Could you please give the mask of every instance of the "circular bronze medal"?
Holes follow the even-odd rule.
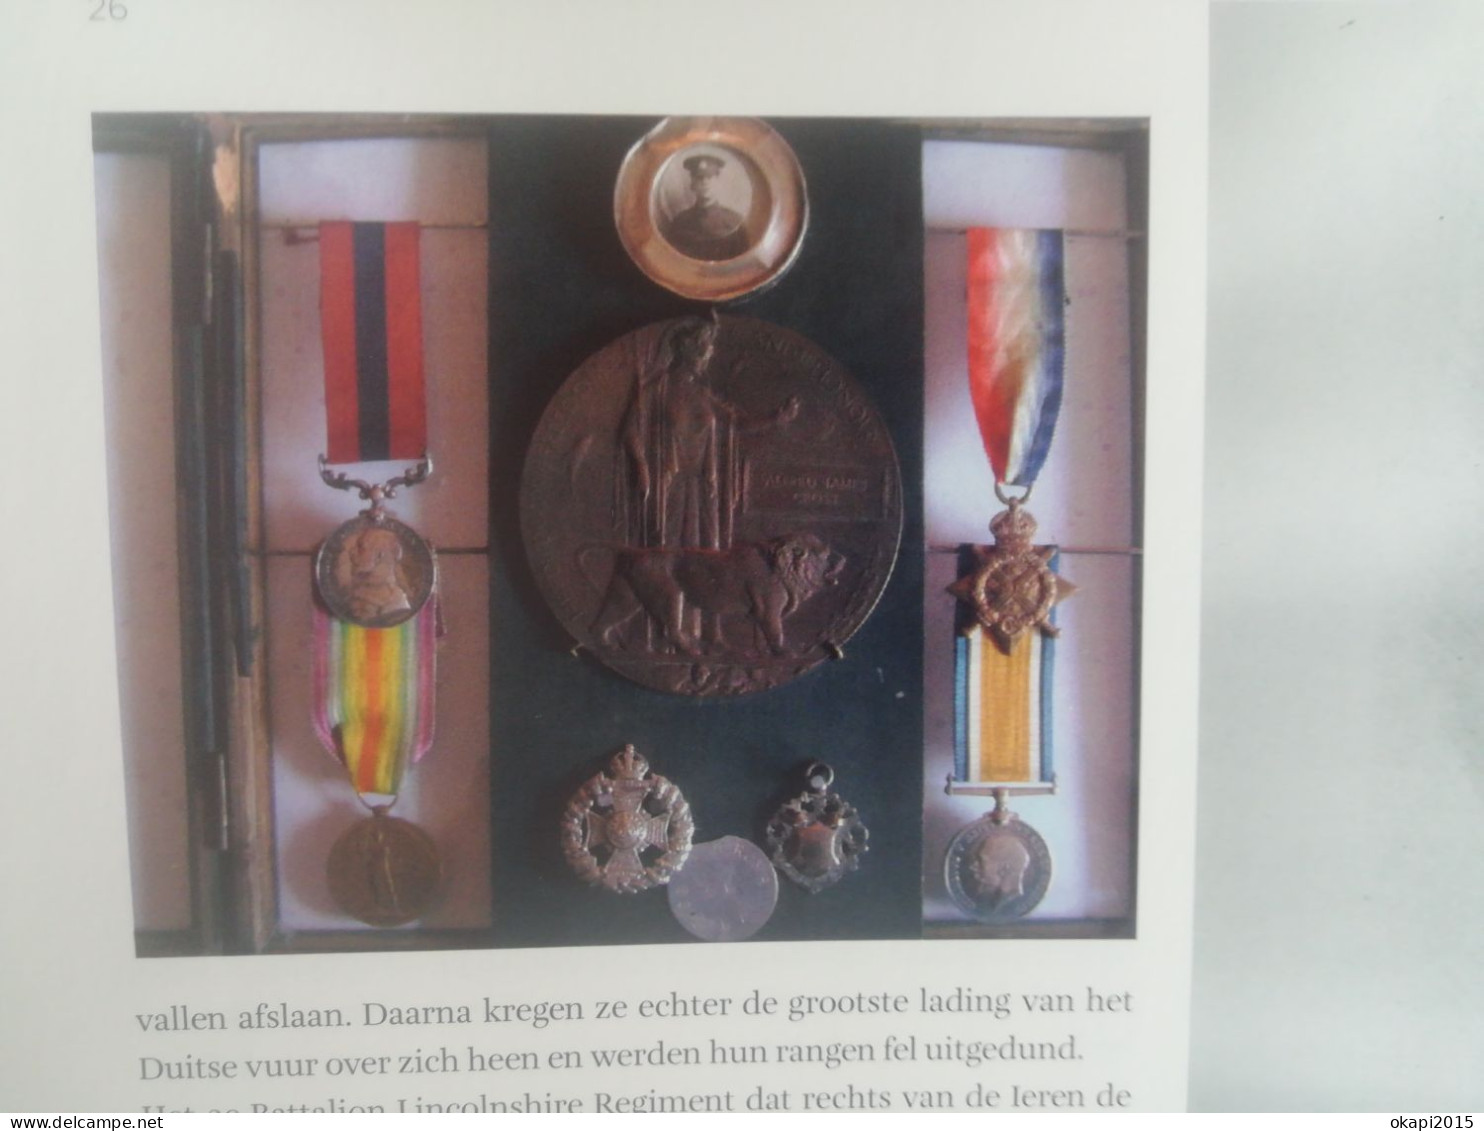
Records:
[[[1039,833],[1008,811],[999,818],[988,814],[959,831],[951,842],[945,859],[945,879],[950,896],[963,912],[984,922],[1004,922],[1024,917],[1043,899],[1051,881],[1052,863],[1048,847]]]
[[[698,697],[762,691],[789,681],[834,655],[869,615],[891,575],[902,525],[901,484],[890,436],[873,406],[840,366],[806,338],[759,320],[723,317],[718,320],[687,318],[653,324],[618,339],[581,364],[552,399],[533,438],[521,487],[522,532],[538,583],[560,622],[599,661],[647,687]]]
[[[694,846],[687,862],[669,884],[667,894],[672,913],[686,931],[705,941],[732,942],[749,938],[766,924],[776,907],[779,891],[778,877],[767,856],[755,845],[734,835]]]
[[[348,914],[375,927],[396,926],[421,917],[430,905],[441,883],[441,862],[434,842],[421,828],[407,821],[389,816],[379,807],[371,817],[352,826],[332,846],[327,865],[329,888],[338,905]]]
[[[436,558],[429,544],[409,527],[378,510],[362,514],[338,527],[320,547],[315,560],[316,589],[332,616],[367,628],[390,628],[413,617],[433,591],[436,574]]]

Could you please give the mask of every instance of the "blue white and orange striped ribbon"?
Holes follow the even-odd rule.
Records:
[[[367,628],[332,617],[316,601],[313,616],[313,728],[324,747],[342,762],[358,794],[396,795],[406,766],[421,759],[433,742],[435,705],[437,622],[437,598],[434,594],[411,619],[391,628]]]
[[[967,233],[968,269],[968,365],[971,396],[981,436],[997,482],[1029,486],[1040,471],[1049,450],[1062,399],[1065,335],[1064,241],[1062,232],[972,227]]]
[[[974,784],[1004,784],[1046,782],[1053,780],[1052,686],[1056,641],[1034,630],[1017,637],[1008,656],[977,625],[970,633],[955,635],[954,692],[954,780]]]

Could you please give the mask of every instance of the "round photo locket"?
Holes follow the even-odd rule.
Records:
[[[665,118],[632,148],[621,165],[615,189],[615,220],[621,241],[636,265],[653,281],[684,297],[713,302],[737,298],[773,283],[792,265],[801,247],[808,219],[808,200],[803,174],[791,148],[768,124],[752,118]]]

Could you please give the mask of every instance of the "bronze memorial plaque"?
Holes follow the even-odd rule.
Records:
[[[893,568],[902,524],[901,486],[894,449],[880,416],[843,368],[806,338],[754,318],[679,319],[653,324],[617,339],[581,364],[552,399],[533,438],[521,487],[522,530],[537,582],[563,626],[602,663],[652,689],[699,696],[743,694],[781,685],[835,656],[875,606]]]

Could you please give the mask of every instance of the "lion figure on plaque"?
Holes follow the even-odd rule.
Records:
[[[808,599],[838,582],[846,560],[813,533],[793,533],[778,538],[739,544],[725,550],[612,547],[613,570],[591,632],[608,647],[624,648],[624,628],[644,613],[670,647],[689,656],[701,656],[708,645],[734,651],[726,638],[726,623],[740,621],[752,627],[754,645],[759,636],[775,656],[787,653],[785,622]]]

